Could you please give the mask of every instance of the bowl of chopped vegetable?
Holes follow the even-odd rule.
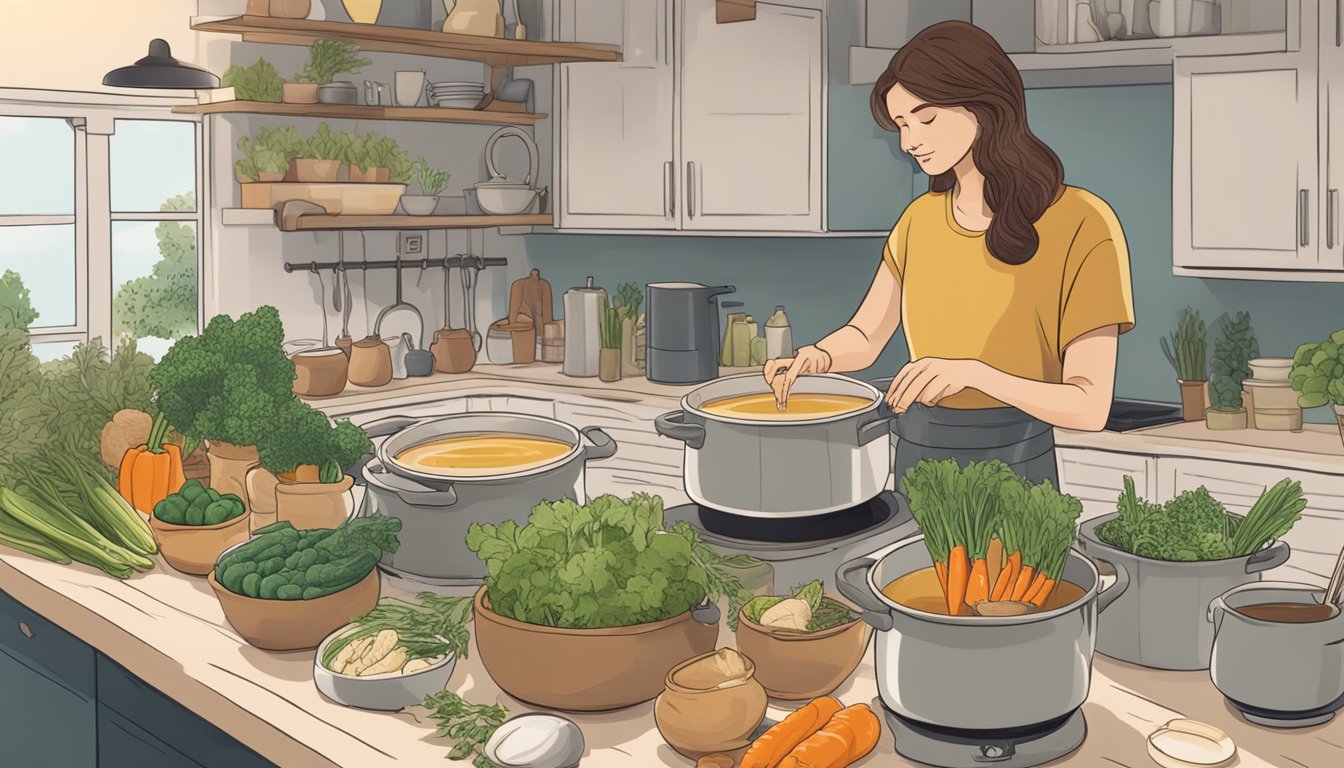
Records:
[[[179,493],[172,494],[155,505],[149,523],[164,558],[173,569],[192,575],[201,576],[210,573],[223,552],[249,539],[249,515],[241,498],[235,494],[219,494],[217,490],[204,488],[197,479],[186,481]]]
[[[752,599],[741,609],[736,637],[737,648],[755,662],[755,676],[771,698],[791,701],[808,700],[831,693],[847,680],[861,661],[869,639],[869,627],[846,605],[823,594],[823,582],[816,581],[793,591],[790,596],[763,596]]]
[[[1096,649],[1107,656],[1146,667],[1170,670],[1201,670],[1209,668],[1215,628],[1204,619],[1212,600],[1234,587],[1261,580],[1261,573],[1289,560],[1290,546],[1279,539],[1295,524],[1306,504],[1299,483],[1285,479],[1263,493],[1244,517],[1231,513],[1202,487],[1181,493],[1164,504],[1149,503],[1136,495],[1133,479],[1127,476],[1116,512],[1083,523],[1079,536],[1088,554],[1126,568],[1133,584],[1099,620]]]
[[[299,650],[316,648],[329,633],[372,610],[378,602],[380,583],[376,565],[383,552],[397,547],[398,519],[376,515],[353,519],[335,529],[298,530],[285,521],[258,530],[252,539],[224,551],[208,578],[229,623],[250,644],[266,650]]]
[[[469,640],[466,624],[472,613],[472,597],[441,597],[432,593],[421,593],[418,604],[391,598],[382,599],[373,610],[329,635],[318,647],[314,662],[314,683],[326,697],[346,706],[383,711],[398,711],[444,689],[452,675],[458,658],[467,656]]]

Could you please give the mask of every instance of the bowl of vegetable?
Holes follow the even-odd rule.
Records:
[[[164,558],[173,569],[200,577],[209,573],[224,551],[249,539],[249,515],[241,498],[235,494],[221,494],[213,489],[207,489],[196,479],[186,481],[179,493],[172,494],[155,505],[149,523]]]
[[[1299,518],[1306,504],[1299,483],[1285,479],[1263,493],[1244,517],[1231,513],[1202,487],[1178,495],[1164,504],[1151,503],[1136,496],[1133,479],[1126,476],[1117,512],[1090,520],[1081,525],[1080,538],[1088,554],[1125,568],[1133,583],[1098,620],[1096,650],[1113,658],[1151,668],[1171,670],[1209,669],[1215,628],[1205,620],[1211,601],[1231,588],[1261,580],[1261,573],[1288,561],[1290,545],[1280,540]]]
[[[377,515],[353,519],[335,529],[298,530],[285,521],[258,530],[252,539],[224,551],[208,578],[230,625],[251,645],[267,650],[299,650],[316,648],[328,634],[375,608],[381,586],[376,565],[383,552],[396,549],[399,520]]]
[[[458,657],[467,657],[469,640],[466,624],[472,613],[472,597],[441,597],[432,593],[421,593],[418,604],[390,598],[382,599],[373,610],[329,635],[318,647],[314,662],[314,683],[325,696],[342,705],[380,711],[398,711],[408,706],[421,703],[428,695],[444,690],[453,673]]]
[[[736,637],[737,648],[754,661],[756,678],[772,698],[791,701],[808,700],[831,693],[847,680],[861,661],[869,640],[869,627],[846,605],[823,594],[823,582],[815,581],[786,596],[763,596],[754,598],[741,609]]]

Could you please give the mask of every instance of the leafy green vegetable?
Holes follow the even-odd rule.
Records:
[[[309,48],[309,59],[303,71],[294,77],[294,81],[321,84],[331,83],[336,75],[344,73],[357,73],[362,68],[371,64],[370,60],[359,57],[359,46],[347,41],[320,39],[313,42]]]
[[[243,156],[234,166],[240,181],[257,181],[262,173],[286,173],[291,160],[303,155],[307,148],[306,142],[294,126],[282,126],[277,128],[265,127],[261,128],[256,139],[246,136],[240,138],[237,146]]]
[[[453,692],[446,690],[427,696],[421,705],[430,711],[430,717],[439,725],[433,737],[453,739],[455,743],[448,756],[449,760],[458,761],[474,756],[472,765],[476,768],[501,768],[482,756],[480,751],[507,717],[507,709],[499,705],[491,706],[472,704]]]
[[[228,68],[221,79],[222,87],[235,87],[235,96],[239,101],[282,102],[282,94],[283,80],[273,66],[263,58],[259,58],[250,68],[234,65]]]
[[[340,636],[326,648],[322,661],[323,665],[329,667],[345,646],[361,638],[374,636],[384,629],[396,630],[399,637],[398,644],[407,650],[407,661],[424,658],[437,658],[452,654],[460,658],[469,658],[469,635],[466,624],[473,614],[473,598],[441,596],[431,592],[423,592],[418,595],[419,604],[388,598],[383,598],[373,610],[353,621],[354,629]]]
[[[275,474],[289,472],[301,465],[317,465],[321,470],[319,479],[323,482],[339,482],[344,476],[344,472],[364,455],[372,451],[372,443],[363,431],[348,420],[342,420],[333,425],[326,415],[298,399],[292,398],[279,407],[275,415],[274,426],[257,442],[262,466]]]
[[[784,599],[802,599],[807,603],[812,613],[805,631],[812,632],[820,631],[843,625],[855,620],[856,616],[846,605],[824,595],[824,584],[820,579],[794,588],[789,596],[758,596],[747,602],[742,608],[742,613],[751,621],[759,624],[764,613]]]
[[[1344,328],[1335,332],[1324,342],[1304,344],[1298,348],[1293,358],[1294,364],[1290,373],[1290,384],[1299,394],[1299,405],[1304,408],[1312,408],[1331,404],[1344,406]]]
[[[396,183],[408,183],[411,177],[412,165],[404,149],[392,138],[371,133],[363,136],[363,156],[360,161],[363,165],[359,165],[362,171],[372,167],[389,168],[389,181]]]
[[[296,530],[289,522],[276,523],[256,531],[251,539],[219,560],[214,571],[216,580],[227,589],[236,593],[267,599],[311,599],[341,591],[363,580],[373,570],[383,553],[397,551],[400,519],[374,515],[350,520],[335,529]],[[297,586],[299,591],[279,589],[285,585]],[[296,553],[302,553],[301,557],[290,560]]]
[[[1219,335],[1215,343],[1212,370],[1210,380],[1210,402],[1213,407],[1222,410],[1236,411],[1242,408],[1242,382],[1251,375],[1248,361],[1259,356],[1259,347],[1251,326],[1249,313],[1239,311],[1235,320],[1225,313],[1216,321]]]
[[[493,610],[504,616],[527,623],[564,628],[602,628],[628,626],[665,620],[685,612],[708,600],[729,597],[730,623],[734,625],[739,607],[751,596],[731,569],[753,564],[752,558],[720,556],[701,541],[696,531],[683,521],[670,526],[665,523],[661,498],[638,492],[626,500],[606,494],[583,506],[567,499],[534,507],[524,527],[510,521],[497,525],[471,524],[465,543],[487,566],[486,585]]]
[[[305,142],[305,147],[302,157],[308,159],[336,161],[341,161],[344,154],[344,148],[338,134],[333,133],[326,122],[322,122],[313,136]]]

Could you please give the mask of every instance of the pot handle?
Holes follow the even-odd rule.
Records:
[[[707,298],[712,301],[717,296],[736,292],[735,286],[729,285],[724,285],[722,286],[710,287],[707,292]]]
[[[1097,611],[1099,615],[1126,591],[1130,584],[1130,577],[1127,570],[1122,564],[1113,562],[1093,556],[1093,559],[1110,566],[1116,573],[1116,580],[1109,586],[1104,588],[1098,593],[1097,604]]]
[[[1271,569],[1283,564],[1289,559],[1291,551],[1287,541],[1279,541],[1275,545],[1252,554],[1248,559],[1245,570],[1247,574],[1257,573]]]
[[[861,608],[860,617],[864,621],[878,630],[890,630],[894,624],[890,611],[884,604],[877,600],[860,574],[865,573],[877,563],[872,557],[861,557],[849,561],[840,566],[836,573],[836,585],[842,595]]]
[[[435,489],[425,486],[403,477],[398,477],[396,485],[391,488],[404,503],[421,506],[449,507],[457,503],[458,497],[453,486],[449,484],[445,489]],[[388,473],[387,467],[375,458],[364,468],[363,472],[371,474],[384,474]],[[412,484],[415,487],[404,487]]]
[[[711,626],[718,625],[722,615],[719,606],[714,602],[707,600],[696,607],[692,609],[692,618],[699,623]]]
[[[618,446],[617,442],[599,427],[587,427],[580,430],[581,434],[590,440],[593,446],[584,448],[584,461],[605,459],[613,456],[617,452]]]
[[[369,438],[383,437],[388,436],[419,423],[421,419],[413,417],[394,415],[370,422],[361,428]]]
[[[1221,595],[1212,600],[1209,605],[1206,614],[1206,621],[1214,624],[1215,635],[1220,630],[1222,614],[1231,610],[1225,601],[1223,596]]]
[[[654,423],[655,429],[660,435],[684,442],[689,448],[698,449],[703,447],[705,440],[705,430],[702,425],[690,424],[685,423],[685,411],[679,410],[663,414],[655,418]]]
[[[865,445],[873,441],[890,432],[891,424],[891,420],[889,415],[879,415],[879,417],[873,420],[863,424],[858,427],[858,441],[859,445]]]

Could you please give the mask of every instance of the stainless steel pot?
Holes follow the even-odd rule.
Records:
[[[394,416],[366,425],[365,430],[371,437],[389,436],[359,473],[367,487],[363,514],[378,512],[402,519],[399,550],[384,557],[382,566],[395,573],[439,583],[478,583],[486,573],[485,565],[465,545],[465,537],[471,522],[498,524],[510,519],[522,526],[534,505],[563,498],[586,502],[584,472],[587,461],[609,458],[618,450],[615,441],[598,427],[579,429],[555,420],[537,416],[480,413],[454,415],[428,420]],[[456,477],[420,472],[400,465],[393,458],[406,449],[445,436],[481,433],[507,433],[531,435],[567,442],[572,450],[552,463],[523,471],[487,476]]]
[[[851,508],[872,499],[884,490],[891,471],[889,418],[879,413],[880,392],[864,382],[833,374],[800,377],[792,392],[854,395],[871,399],[870,405],[860,411],[802,421],[768,421],[726,416],[703,411],[701,405],[727,397],[770,392],[764,378],[757,373],[717,379],[688,393],[681,401],[682,409],[656,417],[654,427],[659,434],[685,443],[683,476],[687,495],[700,505],[748,517],[779,518],[812,516]]]
[[[1168,562],[1134,555],[1114,548],[1102,542],[1096,533],[1097,527],[1119,516],[1111,513],[1085,522],[1080,527],[1080,539],[1084,550],[1096,557],[1125,567],[1133,580],[1133,586],[1099,624],[1096,650],[1112,658],[1146,667],[1171,670],[1200,670],[1209,668],[1214,627],[1204,620],[1210,601],[1233,587],[1261,580],[1260,572],[1276,567],[1289,560],[1290,550],[1287,542],[1279,542],[1250,556],[1203,562]]]
[[[1286,582],[1264,582],[1240,585],[1213,599],[1206,620],[1215,633],[1211,661],[1211,680],[1232,704],[1257,723],[1296,726],[1315,724],[1329,719],[1344,703],[1344,615],[1336,608],[1327,620],[1307,623],[1278,623],[1253,619],[1235,609],[1260,603],[1290,603],[1320,606],[1325,590],[1315,586]]]
[[[868,556],[847,562],[837,570],[836,580],[840,593],[863,609],[862,618],[877,629],[874,647],[878,693],[886,709],[902,717],[935,727],[981,731],[999,731],[1036,726],[1066,717],[1082,705],[1088,695],[1096,617],[1125,592],[1130,580],[1122,566],[1116,565],[1117,580],[1103,589],[1096,565],[1076,549],[1070,552],[1062,577],[1085,590],[1083,596],[1071,604],[1047,612],[1015,617],[956,617],[928,613],[896,603],[882,594],[882,588],[904,575],[933,566],[921,535],[905,539]],[[975,691],[1014,691],[1007,706],[1002,696],[969,694]]]

